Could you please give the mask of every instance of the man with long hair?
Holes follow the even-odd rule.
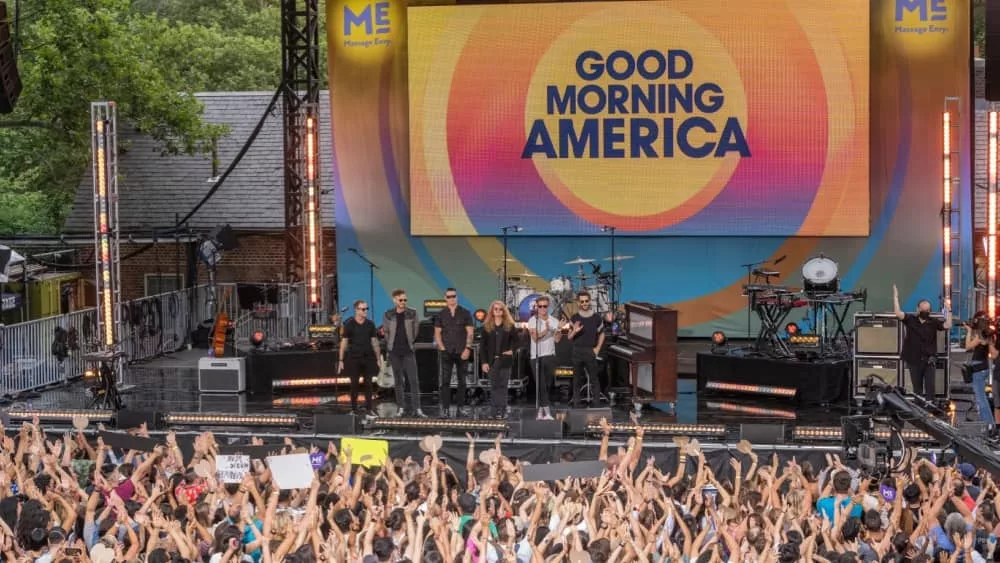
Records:
[[[481,368],[491,381],[491,396],[495,419],[501,419],[507,417],[508,403],[508,387],[513,354],[513,343],[515,336],[515,323],[508,309],[502,301],[492,301],[483,325]]]

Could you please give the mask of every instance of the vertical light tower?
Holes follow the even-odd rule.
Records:
[[[305,249],[303,253],[307,307],[314,317],[323,312],[324,302],[323,279],[323,236],[321,217],[318,151],[319,147],[318,126],[318,105],[313,103],[304,105],[305,138],[303,143],[305,163],[305,199],[303,207],[303,222]],[[319,322],[316,317],[312,322]]]
[[[118,165],[116,107],[114,102],[95,102],[91,104],[92,126],[92,150],[94,222],[95,265],[97,300],[97,326],[102,350],[109,353],[118,352],[121,321],[120,267],[118,205]],[[122,372],[119,361],[115,361],[115,374],[120,383]]]
[[[988,115],[989,126],[988,137],[988,173],[987,230],[987,313],[992,319],[996,314],[997,298],[996,294],[997,288],[996,282],[997,266],[997,240],[998,172],[997,168],[998,146],[998,118],[1000,114],[996,111],[990,111]]]
[[[942,211],[943,229],[943,298],[949,298],[952,292],[951,245],[951,220],[952,186],[951,157],[951,112],[943,111],[943,207]]]

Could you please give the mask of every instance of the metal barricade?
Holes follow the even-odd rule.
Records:
[[[217,292],[220,300],[219,309],[226,312],[229,319],[235,326],[235,337],[238,343],[248,342],[252,334],[258,331],[263,332],[268,340],[283,339],[304,336],[310,320],[305,301],[305,291],[304,284],[257,284],[244,283],[240,284],[218,284]]]

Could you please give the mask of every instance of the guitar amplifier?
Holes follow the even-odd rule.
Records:
[[[893,314],[867,313],[856,313],[854,317],[855,335],[855,355],[897,356],[900,352],[901,333],[900,329],[901,321]]]
[[[863,357],[859,356],[854,358],[853,383],[853,393],[855,397],[862,397],[867,394],[867,388],[869,376],[878,376],[874,379],[881,378],[886,384],[894,386],[898,385],[903,363],[897,357]]]
[[[950,383],[949,378],[950,364],[950,360],[948,356],[939,356],[936,360],[935,385],[935,396],[938,398],[950,398]],[[913,393],[913,387],[908,368],[905,364],[905,362],[901,362],[900,377],[900,386],[904,388],[907,392]]]
[[[243,393],[246,389],[246,380],[245,359],[241,357],[228,357],[222,358],[204,357],[199,360],[198,368],[199,378],[199,391],[203,393]]]

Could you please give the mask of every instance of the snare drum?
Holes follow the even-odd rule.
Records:
[[[839,292],[838,264],[834,261],[825,257],[822,254],[809,260],[802,266],[803,288],[806,293],[815,294],[830,294]]]
[[[559,277],[552,278],[549,283],[549,288],[550,294],[555,295],[568,294],[573,292],[573,284],[572,279],[566,276],[557,276]]]

